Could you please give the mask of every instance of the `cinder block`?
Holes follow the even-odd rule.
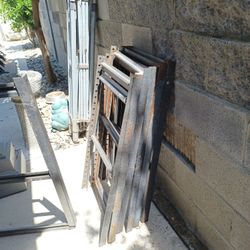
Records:
[[[172,42],[175,55],[176,63],[176,80],[182,80],[189,84],[202,87],[204,85],[206,72],[205,64],[206,60],[205,57],[206,50],[204,41],[205,37],[198,36],[191,33],[179,31],[174,31],[170,33],[170,38]]]
[[[109,0],[109,7],[110,19],[114,20],[118,22],[137,25],[157,28],[161,28],[172,29],[174,24],[175,6],[173,0],[168,1],[156,0],[153,1],[149,0],[139,0],[135,1],[119,0]]]
[[[233,217],[232,230],[231,240],[231,244],[235,247],[235,249],[245,250],[249,250],[250,248],[250,224],[245,220],[237,214],[236,213]]]
[[[188,225],[193,229],[195,229],[196,223],[196,208],[194,204],[188,197],[160,167],[158,167],[157,180],[157,185],[164,191],[171,202],[179,212]]]
[[[151,30],[150,28],[132,25],[126,24],[122,24],[122,45],[127,46],[133,46],[141,49],[149,53],[152,53],[152,37]]]
[[[10,143],[1,142],[0,145],[0,173],[2,173],[6,171],[14,170],[15,162],[15,150],[14,146]]]
[[[196,171],[197,175],[201,178],[227,202],[231,206],[240,214],[246,219],[250,222],[250,173],[245,169],[241,166],[236,163],[229,160],[227,156],[225,156],[220,153],[214,148],[210,146],[205,142],[201,140],[197,140],[196,151]]]
[[[110,49],[111,45],[115,45],[119,47],[121,47],[122,43],[122,25],[118,23],[114,22],[106,21],[98,21],[97,26],[97,31],[96,42],[98,46],[101,46]]]
[[[197,188],[191,195],[196,205],[202,212],[204,216],[216,229],[227,241],[230,241],[231,226],[232,222],[232,217],[234,213],[233,209],[216,193],[213,189],[209,188],[207,184],[199,179],[196,175],[192,176],[198,180],[193,180],[196,182]]]
[[[243,184],[237,180],[237,176],[235,180],[229,180],[226,178],[228,190],[225,190],[228,196],[224,197],[219,189],[210,187],[205,177],[200,175],[199,170],[195,173],[190,170],[179,154],[172,150],[166,146],[162,146],[161,152],[160,163],[158,170],[157,184],[169,197],[178,210],[182,213],[184,217],[189,216],[191,217],[194,224],[196,220],[196,218],[187,213],[194,210],[194,214],[202,213],[202,218],[197,221],[197,233],[203,240],[203,242],[207,244],[207,241],[214,240],[207,246],[213,247],[210,249],[232,249],[229,243],[231,238],[232,220],[236,213],[233,206],[228,205],[229,201],[225,198],[231,197],[240,197],[243,190],[236,187]],[[248,213],[250,212],[250,210],[246,200],[242,200],[240,204],[243,204],[243,212]],[[207,160],[210,160],[211,164],[214,164],[213,157],[209,154],[208,150],[204,150],[204,153],[208,152]],[[214,174],[219,176],[214,180],[216,181],[224,183],[223,177],[216,173]],[[244,186],[246,190],[245,194],[250,192],[247,188],[250,188],[248,183],[248,187]],[[218,169],[220,165],[215,164],[214,168]],[[187,205],[187,201],[192,204],[191,208]],[[214,171],[210,165],[206,168]],[[222,172],[226,172],[228,170],[222,168]],[[184,210],[186,204],[187,207],[187,211]],[[220,248],[222,247],[229,247],[231,248]],[[247,199],[248,195],[244,197]],[[207,226],[208,233],[206,230]]]
[[[195,135],[214,145],[219,150],[226,153],[228,157],[242,163],[243,159],[243,155],[245,138],[245,133],[247,126],[247,112],[238,109],[228,103],[211,96],[207,94],[185,85],[179,81],[176,81],[175,88],[175,104],[174,113],[176,117],[185,127],[190,129]]]
[[[211,250],[235,250],[230,244],[216,229],[198,209],[197,212],[197,224],[196,233],[203,243]]]
[[[176,79],[184,81],[188,84],[199,86],[208,92],[231,102],[245,107],[249,107],[250,99],[250,83],[249,79],[250,63],[250,43],[226,40],[197,35],[193,33],[178,31],[172,31],[170,35],[176,58]]]
[[[207,68],[207,78],[205,84],[205,89],[209,92],[241,106],[250,107],[250,77],[249,73],[250,69],[250,43],[230,41],[217,39],[209,39],[208,44],[206,48]]]
[[[165,59],[167,58],[168,59],[174,58],[174,54],[173,50],[172,45],[169,34],[170,30],[165,28],[166,27],[158,28],[153,27],[151,30],[152,30],[153,49],[153,54],[158,57]]]
[[[109,4],[108,0],[98,0],[97,4],[98,12],[98,18],[100,18],[102,20],[108,20],[110,19],[109,14]]]
[[[250,7],[248,1],[244,1],[232,0],[229,5],[228,2],[224,1],[208,0],[209,1],[199,0],[188,1],[182,0],[176,0],[176,21],[179,29],[186,30],[201,33],[210,34],[211,36],[228,37],[236,37],[242,39],[248,38],[250,34],[250,25],[249,21],[250,17]]]
[[[223,236],[224,238],[228,240],[230,239],[231,222],[231,216],[233,212],[233,209],[227,205],[225,201],[212,189],[194,173],[188,169],[186,165],[180,164],[178,168],[176,168],[176,183],[179,188],[184,192],[186,196],[190,198],[195,205],[201,210],[204,215],[214,226]]]
[[[196,207],[198,207],[207,218],[217,229],[221,233],[225,239],[230,240],[230,236],[232,219],[232,215],[234,214],[234,210],[230,207],[222,197],[217,194],[216,191],[209,187],[207,183],[201,179],[197,174],[190,170],[186,164],[179,155],[166,146],[164,148],[162,145],[162,153],[166,157],[164,162],[160,162],[160,175],[166,179],[166,175],[174,181],[176,186],[184,193],[186,198],[190,200]],[[161,188],[165,189],[163,182]]]

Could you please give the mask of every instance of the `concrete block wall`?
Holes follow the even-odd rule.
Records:
[[[39,5],[42,28],[44,32],[47,45],[50,52],[54,58],[60,66],[67,70],[67,32],[66,9],[66,0],[40,0]]]
[[[100,54],[107,52],[110,46],[134,45],[163,58],[174,58],[176,62],[175,96],[172,111],[167,116],[165,132],[160,155],[157,184],[175,206],[191,229],[209,249],[237,249],[246,250],[250,249],[250,121],[250,2],[233,0],[229,2],[212,0],[205,1],[199,0],[188,1],[184,0],[98,0],[99,19],[98,21],[96,46]]]

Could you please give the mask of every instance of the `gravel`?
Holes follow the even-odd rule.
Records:
[[[51,56],[51,64],[54,71],[57,77],[57,82],[53,84],[48,84],[46,77],[42,56],[40,48],[34,48],[31,42],[27,41],[28,42],[22,45],[26,59],[27,65],[30,71],[31,70],[37,71],[42,74],[43,78],[41,94],[43,96],[52,91],[60,90],[65,92],[66,95],[68,91],[68,82],[67,75],[65,71],[62,67],[57,64],[57,62],[53,56]]]
[[[63,91],[67,96],[68,90],[68,84],[67,75],[62,67],[59,66],[54,58],[51,58],[52,67],[57,76],[57,82],[54,84],[49,84],[47,81],[43,64],[41,51],[40,48],[34,48],[30,41],[25,42],[27,43],[22,44],[23,50],[29,70],[33,70],[37,71],[41,73],[43,77],[42,82],[41,95],[37,99],[37,104],[39,109],[50,139],[51,144],[55,150],[61,149],[65,149],[76,144],[74,144],[70,136],[69,131],[60,131],[52,132],[51,123],[51,105],[46,103],[45,96],[48,93],[54,91]],[[78,143],[82,143],[85,139],[81,139]]]

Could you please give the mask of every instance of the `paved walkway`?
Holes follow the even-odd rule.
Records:
[[[84,155],[86,143],[63,150],[59,150],[55,152],[77,219],[77,228],[70,230],[61,230],[46,232],[39,234],[34,234],[4,237],[0,238],[0,250],[6,250],[86,250],[99,249],[98,244],[98,236],[100,224],[100,212],[92,190],[82,190],[81,185],[84,159]],[[52,224],[63,221],[64,217],[51,180],[33,182],[29,187],[27,191],[17,194],[11,196],[0,200],[0,229],[13,226],[19,226],[48,223]],[[127,234],[123,233],[119,234],[115,243],[103,247],[100,249],[129,250],[185,250],[186,248],[167,222],[153,204],[152,206],[149,222],[145,224],[141,224],[140,227]],[[12,141],[18,149],[25,150],[19,122],[14,105],[7,99],[0,99],[0,140]],[[31,163],[30,162],[32,171],[39,171],[44,170],[45,166],[41,155],[36,155]],[[17,50],[17,57],[21,58],[20,54]]]

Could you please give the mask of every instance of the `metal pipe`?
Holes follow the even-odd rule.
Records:
[[[48,171],[44,171],[44,172],[31,173],[21,174],[11,175],[1,176],[0,179],[0,184],[7,183],[14,183],[30,181],[35,181],[49,179],[51,178]]]
[[[70,102],[69,109],[70,114],[72,114],[72,107],[71,103],[72,93],[71,87],[72,83],[72,66],[71,49],[71,28],[70,30],[71,24],[70,18],[71,16],[70,1],[67,1],[67,52],[68,70],[68,86],[69,98]]]
[[[117,83],[104,74],[99,77],[100,81],[108,87],[123,103],[126,103],[127,95],[127,91],[124,89]]]
[[[100,181],[98,178],[95,183],[92,183],[92,186],[94,194],[96,198],[98,204],[101,211],[102,216],[104,214],[106,205],[107,197],[108,196],[107,193],[105,193],[103,186],[102,186]]]
[[[133,47],[130,48],[130,49],[137,53],[150,59],[154,61],[155,62],[162,63],[166,62],[165,61],[148,53],[147,53],[140,49]]]
[[[89,83],[90,85],[89,78],[89,6],[88,2],[84,2],[85,10],[85,17],[86,27],[85,36],[86,42],[85,40],[86,46],[84,53],[84,57],[86,66],[87,66],[85,70],[85,81],[86,87],[85,98],[86,98],[84,102],[85,108],[84,120],[89,120],[89,116],[90,112],[89,107],[89,97],[90,99],[89,90],[90,90]]]
[[[91,5],[91,9],[90,28],[90,39],[89,58],[89,66],[90,64],[89,71],[90,88],[89,93],[89,112],[91,111],[92,89],[93,91],[94,81],[94,77],[95,59],[95,37],[96,27],[97,5],[95,0],[93,0]]]
[[[112,122],[103,115],[101,113],[100,117],[102,121],[103,124],[107,130],[109,134],[110,134],[116,145],[118,145],[120,135],[119,134],[119,133]]]
[[[112,66],[107,64],[108,63],[103,62],[102,64],[103,68],[102,68],[104,72],[108,73],[109,75],[126,89],[128,90],[129,86],[131,82],[131,81],[130,77],[125,74],[116,68]]]
[[[152,60],[147,58],[146,57],[135,52],[129,48],[124,48],[123,51],[123,53],[131,58],[135,59],[135,60],[140,62],[144,65],[146,66],[150,66],[155,64],[155,61]]]
[[[79,62],[78,69],[78,87],[77,100],[77,118],[82,118],[82,102],[81,104],[82,98],[82,90],[84,82],[83,75],[83,71],[82,67],[79,66],[82,65],[83,65],[83,46],[84,48],[83,42],[83,38],[84,40],[82,29],[84,28],[84,24],[82,25],[83,14],[82,11],[82,3],[83,2],[79,1],[77,3],[78,9],[77,7],[77,12],[78,30],[77,36],[78,40],[78,47],[79,45],[78,51],[79,55],[79,59],[78,64]]]
[[[118,51],[117,50],[114,54],[115,56],[118,60],[121,65],[129,71],[134,74],[139,75],[143,75],[144,70],[143,67],[136,63],[125,55]]]
[[[72,107],[72,114],[71,114],[73,119],[77,119],[77,107],[78,93],[77,95],[78,89],[78,70],[79,72],[78,65],[78,59],[76,43],[76,22],[77,18],[76,13],[76,9],[72,9],[71,12],[71,25],[72,23],[71,30],[71,36],[72,52],[71,50],[72,56],[72,87],[71,85],[72,95],[71,103]]]
[[[61,224],[45,225],[40,225],[27,227],[11,228],[0,230],[0,237],[8,236],[12,235],[25,234],[35,233],[39,233],[51,230],[62,229],[68,229],[72,227],[67,224],[68,223],[59,223]]]

